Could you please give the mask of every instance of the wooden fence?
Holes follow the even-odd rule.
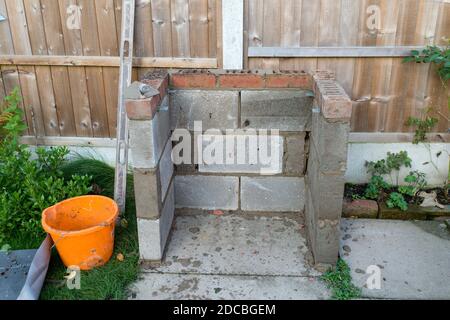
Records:
[[[373,48],[384,47],[422,46],[430,43],[443,44],[441,37],[450,37],[450,2],[444,0],[243,0],[244,67],[261,69],[306,70],[326,69],[334,71],[354,101],[353,131],[358,132],[408,132],[412,130],[404,124],[410,115],[420,115],[427,107],[433,107],[434,113],[440,120],[436,132],[447,132],[449,111],[447,105],[448,89],[444,89],[434,71],[427,65],[403,64],[400,57],[349,57],[343,58],[328,56],[325,51],[347,52],[353,47]],[[118,70],[118,53],[121,13],[121,0],[0,0],[0,14],[7,18],[0,25],[0,99],[16,86],[20,86],[30,135],[42,136],[115,137]],[[137,0],[135,47],[135,78],[154,67],[183,68],[214,68],[222,66],[222,0]],[[303,49],[307,49],[321,57],[305,57]],[[287,57],[285,48],[298,53],[297,57]],[[260,53],[266,50],[279,53],[275,56]]]
[[[20,86],[30,135],[49,136],[115,137],[117,97],[121,12],[121,0],[0,0],[0,12],[7,20],[0,23],[0,53],[3,57],[1,62],[0,99],[16,86]],[[215,68],[220,51],[217,25],[221,15],[217,0],[136,0],[136,9],[135,66],[134,78],[153,67],[198,68]]]
[[[285,0],[280,1],[264,0],[245,0],[245,22],[244,27],[246,52],[253,47],[272,47],[272,53],[277,48],[326,47],[345,48],[352,47],[423,46],[429,44],[444,44],[442,37],[450,37],[450,2],[442,0]],[[436,131],[447,132],[449,126],[448,119],[449,111],[447,105],[448,90],[444,89],[434,71],[427,65],[403,64],[401,58],[382,57],[374,58],[322,58],[250,57],[245,58],[245,68],[310,70],[323,69],[334,71],[338,79],[354,100],[353,130],[357,132],[405,132],[413,130],[404,124],[409,116],[420,116],[426,108],[433,107],[434,114],[440,121]]]

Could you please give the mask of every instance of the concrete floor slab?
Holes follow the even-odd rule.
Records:
[[[354,284],[362,288],[363,298],[402,299],[450,299],[450,238],[440,222],[427,221],[417,222],[378,220],[343,220],[341,226],[341,255],[350,266]],[[381,290],[368,290],[366,282],[370,275],[364,273],[370,265],[378,266],[381,271]]]
[[[325,286],[316,278],[301,277],[243,276],[201,275],[158,274],[146,273],[141,280],[136,283],[131,289],[131,299],[138,300],[304,300],[329,299],[329,293]]]
[[[302,234],[303,224],[296,219],[287,217],[249,217],[234,215],[215,216],[211,215],[194,215],[190,216],[178,216],[169,242],[164,261],[162,266],[147,268],[143,272],[150,272],[184,274],[230,275],[311,276],[318,275],[317,271],[311,269],[307,262],[307,257],[309,253],[305,239]]]
[[[37,250],[18,250],[20,251],[0,252],[0,300],[16,300],[25,284],[28,273],[30,267]]]

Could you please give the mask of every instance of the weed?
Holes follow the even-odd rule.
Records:
[[[428,133],[432,131],[432,130],[437,124],[439,120],[435,118],[427,116],[423,119],[415,118],[414,117],[410,117],[407,122],[407,125],[412,127],[416,127],[415,133],[413,141],[413,144],[418,144],[427,140],[426,135]]]
[[[390,208],[398,208],[402,210],[403,211],[407,211],[408,209],[408,204],[405,199],[403,195],[397,192],[392,192],[389,196],[388,200],[386,201],[386,205]]]
[[[335,269],[327,272],[322,276],[322,280],[326,283],[328,287],[332,292],[332,299],[339,300],[347,300],[356,299],[360,298],[361,294],[361,290],[352,283],[352,279],[349,267],[345,261],[340,258]]]

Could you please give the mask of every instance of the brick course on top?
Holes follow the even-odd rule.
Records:
[[[179,89],[261,89],[282,88],[290,88],[312,90],[313,86],[311,75],[303,72],[279,72],[257,71],[229,71],[207,70],[183,70],[175,72],[170,75],[170,86]]]
[[[145,76],[142,82],[151,86],[161,93],[151,98],[145,98],[137,100],[126,100],[126,107],[129,118],[135,120],[145,120],[152,119],[158,107],[166,96],[169,86],[176,89],[282,89],[296,89],[313,90],[319,107],[325,118],[331,121],[349,121],[352,113],[352,102],[343,89],[335,80],[334,74],[326,71],[317,71],[312,75],[302,72],[280,72],[258,71],[234,71],[212,70],[183,70],[170,73],[166,71],[155,71]]]
[[[165,71],[155,71],[148,74],[141,81],[158,90],[160,94],[151,98],[136,100],[126,100],[126,107],[129,118],[135,120],[152,120],[158,107],[164,99],[169,87],[176,89],[220,89],[224,90],[239,89],[294,89],[313,90],[319,107],[325,118],[331,121],[349,121],[352,113],[352,102],[343,89],[335,80],[334,74],[326,71],[317,71],[313,75],[303,72],[249,71],[201,70],[182,70],[169,73]]]

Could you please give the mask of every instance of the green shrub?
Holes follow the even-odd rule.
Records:
[[[350,268],[347,263],[343,259],[339,259],[335,269],[327,271],[321,278],[327,285],[332,292],[332,299],[337,300],[347,300],[356,299],[360,298],[361,294],[361,290],[352,283],[352,280]]]
[[[443,83],[446,83],[450,78],[450,40],[448,40],[448,44],[446,47],[432,46],[428,46],[424,49],[422,51],[414,50],[411,52],[411,56],[405,58],[403,62],[429,63],[434,64],[437,68],[437,72]]]
[[[386,201],[386,205],[390,208],[398,208],[403,211],[407,211],[408,209],[408,204],[405,199],[403,195],[397,192],[392,192],[389,196],[388,200]]]
[[[69,151],[66,147],[54,148],[37,148],[35,157],[29,150],[27,146],[20,144],[19,139],[20,135],[26,128],[23,122],[23,112],[19,107],[20,97],[16,89],[5,99],[6,109],[3,114],[2,135],[0,142],[0,246],[9,243],[15,243],[17,237],[32,239],[28,242],[38,246],[45,234],[40,223],[42,210],[68,198],[88,194],[91,189],[90,184],[91,178],[87,176],[74,175],[69,179],[65,179],[60,168],[64,163]]]
[[[405,196],[414,197],[419,190],[423,189],[426,185],[426,178],[425,174],[418,171],[411,171],[405,178],[406,185],[398,187],[399,173],[403,167],[410,168],[412,165],[412,161],[405,150],[398,153],[388,153],[386,159],[366,163],[367,171],[371,177],[364,194],[365,198],[376,200],[379,202],[386,201],[386,205],[390,208],[398,208],[405,211],[409,208]],[[386,182],[385,177],[390,177],[390,183]]]

